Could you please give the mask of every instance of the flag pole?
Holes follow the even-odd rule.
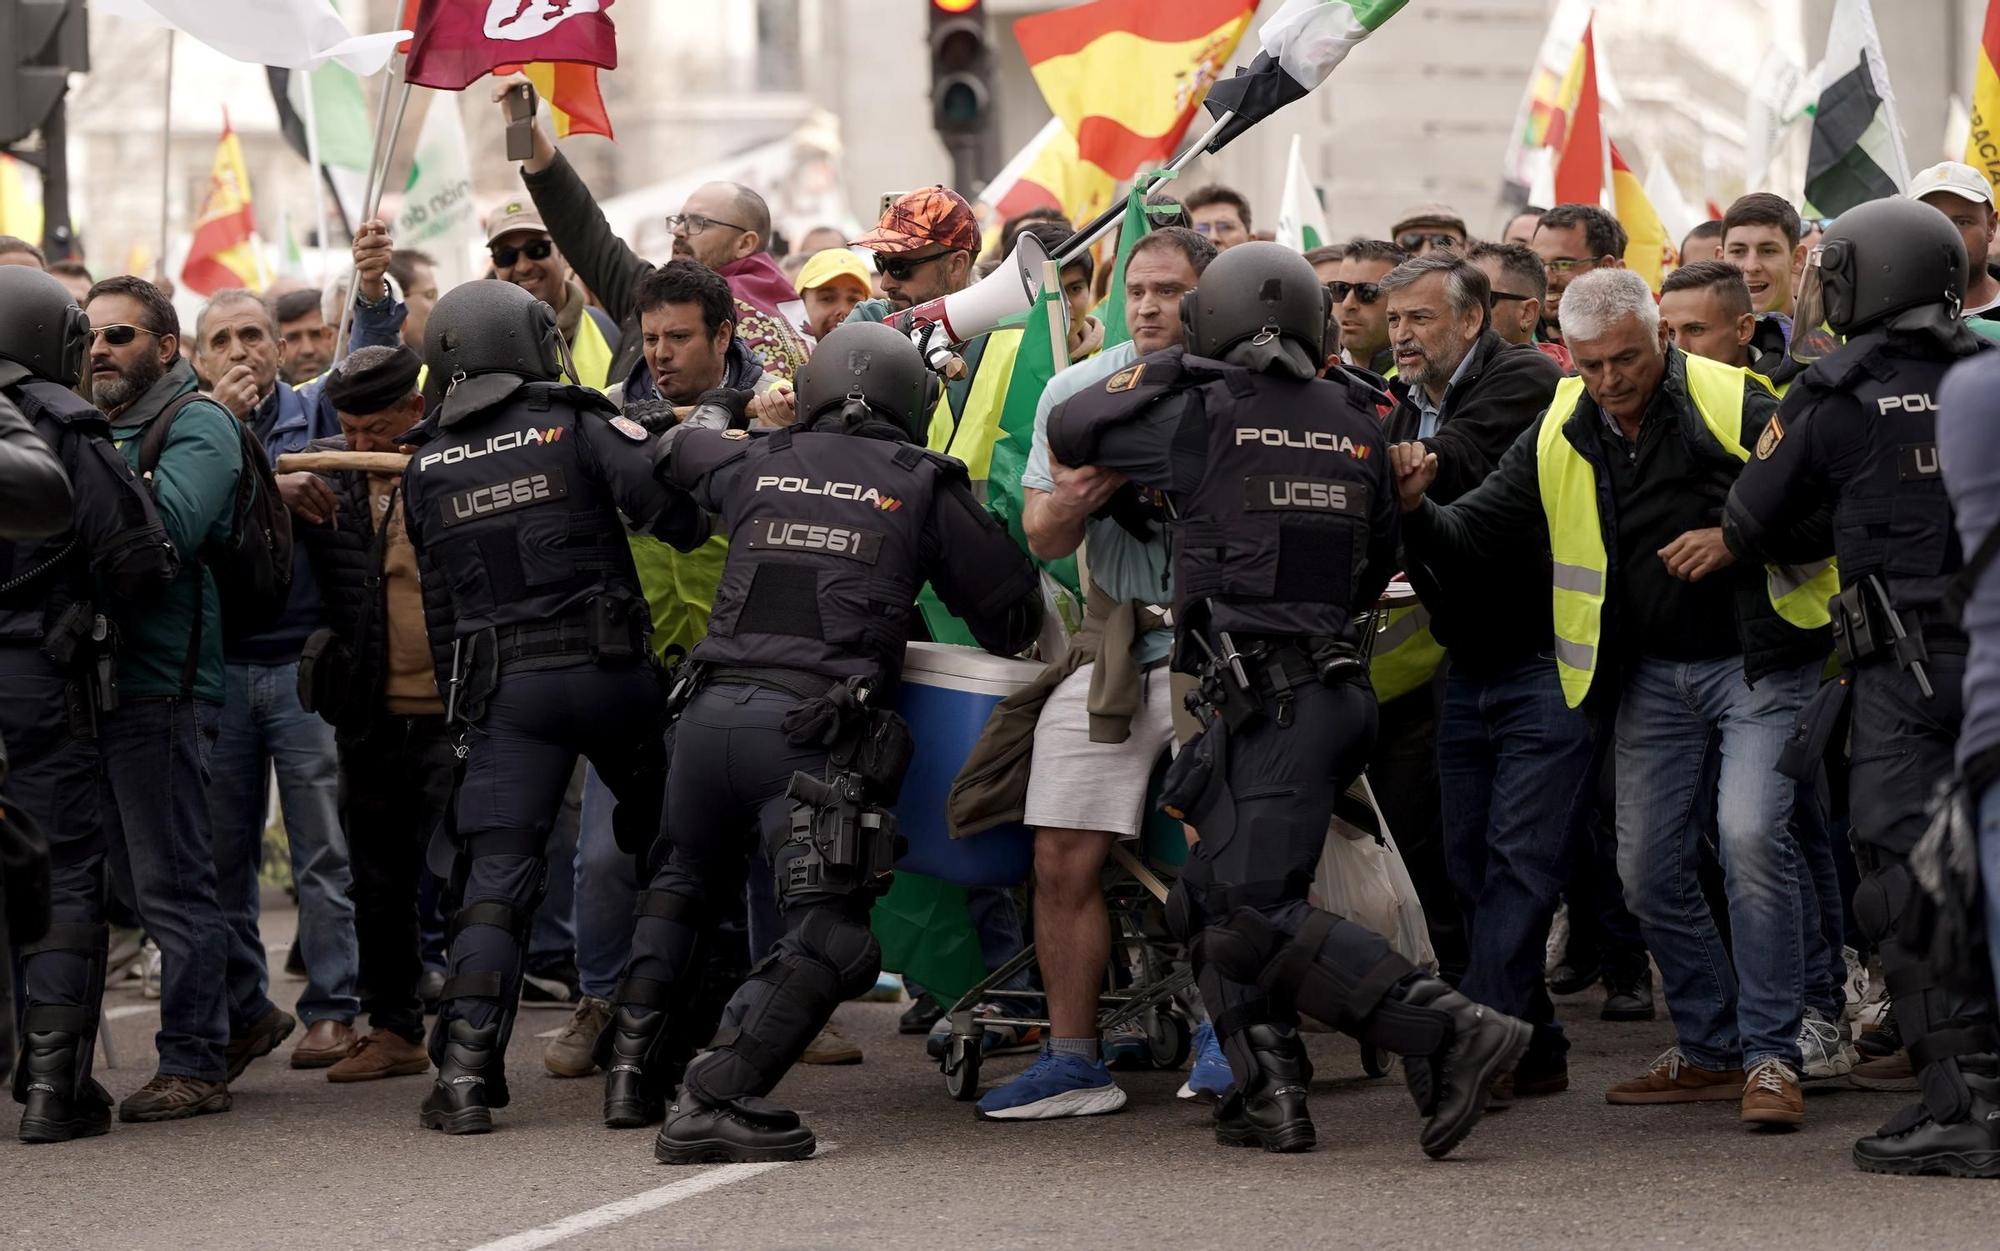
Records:
[[[312,276],[316,285],[324,287],[327,280],[325,194],[316,115],[315,90],[310,68],[293,72],[303,75],[304,94],[303,109],[313,194],[314,230],[317,258]]]
[[[1052,258],[1059,266],[1074,260],[1106,233],[1121,219],[1125,207],[1122,200],[1111,205],[1096,218],[1079,229],[1064,242]],[[1206,153],[1237,115],[1232,111],[1225,111],[1216,118],[1208,129],[1194,142],[1182,150],[1168,163],[1155,172],[1155,176],[1177,172],[1198,156]]]
[[[411,86],[404,74],[406,58],[399,55],[392,64],[378,113],[376,141],[378,149],[372,161],[363,201],[363,221],[372,220],[377,216],[396,145],[411,96]],[[358,293],[358,267],[351,263],[335,341],[334,357],[337,362],[344,356],[353,310]],[[391,117],[387,100],[392,92],[398,96]]]
[[[170,210],[171,128],[171,109],[174,68],[174,30],[170,28],[166,34],[166,58],[162,124],[159,247],[155,268],[156,275],[162,278],[166,276]]]

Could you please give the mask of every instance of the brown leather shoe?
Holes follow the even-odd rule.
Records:
[[[126,1122],[148,1122],[181,1119],[230,1110],[231,1098],[227,1083],[207,1081],[185,1076],[158,1074],[142,1088],[126,1098],[119,1107],[119,1120]]]
[[[274,1005],[243,1034],[232,1036],[225,1049],[226,1081],[233,1082],[241,1076],[251,1062],[273,1051],[296,1027],[296,1018]]]
[[[1866,1090],[1912,1092],[1920,1088],[1906,1052],[1899,1051],[1883,1057],[1858,1063],[1846,1077],[1853,1086]]]
[[[1778,1059],[1765,1059],[1746,1072],[1741,1105],[1741,1120],[1746,1124],[1782,1127],[1796,1127],[1804,1120],[1804,1098],[1795,1071]]]
[[[290,1064],[293,1069],[327,1068],[346,1057],[357,1042],[357,1034],[350,1023],[329,1018],[313,1022],[291,1055]]]
[[[1745,1076],[1740,1070],[1712,1071],[1689,1064],[1676,1047],[1662,1054],[1644,1075],[1615,1085],[1606,1091],[1606,1103],[1622,1105],[1662,1104],[1704,1101],[1735,1101],[1743,1095]]]
[[[377,1029],[356,1041],[345,1057],[327,1069],[327,1081],[339,1083],[354,1082],[425,1073],[431,1068],[428,1055],[422,1044],[408,1040],[392,1031]]]

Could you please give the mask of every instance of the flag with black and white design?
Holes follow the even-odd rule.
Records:
[[[1834,216],[1867,201],[1897,195],[1910,181],[1901,129],[1869,0],[1837,0],[1831,23],[1814,117],[1805,189],[1809,216]]]

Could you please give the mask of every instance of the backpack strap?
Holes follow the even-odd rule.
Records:
[[[150,490],[154,471],[159,463],[174,420],[185,409],[198,400],[214,401],[196,389],[172,399],[148,425],[142,438],[138,459],[138,473]],[[203,578],[197,581],[189,646],[182,668],[182,698],[191,701],[198,672],[204,624],[205,589],[208,575],[198,552],[192,554],[197,565],[203,568]]]
[[[1943,605],[1952,623],[1962,622],[1965,607],[1986,572],[2000,554],[2000,523],[1990,528],[1977,549],[1947,585]]]

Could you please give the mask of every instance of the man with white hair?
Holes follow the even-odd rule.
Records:
[[[1566,290],[1559,317],[1581,377],[1564,378],[1538,428],[1515,442],[1486,481],[1448,507],[1425,499],[1438,458],[1420,445],[1393,448],[1410,557],[1496,560],[1529,545],[1547,544],[1553,558],[1552,602],[1558,672],[1568,704],[1613,721],[1619,874],[1660,970],[1678,1041],[1644,1073],[1606,1091],[1614,1105],[1739,1100],[1744,1123],[1779,1127],[1799,1125],[1803,966],[1797,847],[1786,827],[1796,787],[1775,767],[1794,719],[1814,690],[1830,641],[1824,595],[1794,570],[1737,565],[1721,535],[1720,509],[1751,449],[1766,441],[1776,399],[1744,371],[1669,347],[1647,283],[1631,271],[1608,269],[1579,276]],[[1733,967],[1697,881],[1703,756],[1713,741],[1723,760],[1715,798],[1733,941]]]

